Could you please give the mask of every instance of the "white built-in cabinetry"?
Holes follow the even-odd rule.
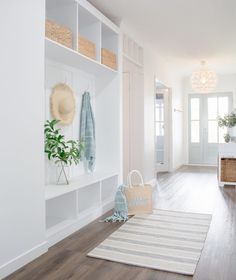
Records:
[[[119,28],[110,21],[85,0],[46,0],[46,18],[68,28],[72,31],[73,40],[72,49],[66,47],[47,38],[45,39],[46,47],[46,58],[53,59],[58,62],[63,63],[69,66],[75,67],[87,72],[98,75],[105,73],[108,75],[112,73],[116,75],[118,71],[112,69],[102,64],[101,63],[101,48],[106,48],[118,56],[119,56],[119,49],[120,33]],[[78,39],[79,35],[83,36],[96,45],[96,60],[91,59],[78,52]],[[119,62],[118,64],[118,70],[119,68]]]
[[[46,0],[46,18],[70,28],[73,35],[73,49],[68,48],[45,37],[46,73],[45,81],[46,107],[46,114],[45,119],[51,118],[50,111],[50,99],[51,89],[56,83],[65,82],[72,88],[76,97],[76,116],[73,124],[62,129],[67,138],[78,139],[79,135],[79,123],[81,100],[84,90],[89,90],[91,95],[91,101],[95,115],[96,129],[96,171],[91,174],[84,174],[83,165],[71,168],[71,184],[60,186],[53,183],[55,177],[53,174],[54,170],[51,164],[46,160],[46,185],[45,190],[46,212],[46,234],[49,246],[57,242],[96,218],[113,207],[114,195],[117,186],[121,180],[121,99],[120,90],[121,86],[120,63],[120,32],[118,28],[85,0],[74,1],[70,0]],[[91,59],[77,52],[79,34],[96,44],[96,60]],[[101,48],[107,48],[117,55],[118,69],[114,70],[101,63]]]
[[[140,67],[143,67],[143,48],[134,40],[126,34],[123,34],[123,56],[130,61]]]
[[[118,175],[110,173],[97,173],[81,175],[70,182],[70,186],[64,185],[47,185],[45,195],[46,203],[46,233],[48,240],[49,246],[54,244],[71,233],[82,227],[113,207],[114,195],[118,182]]]
[[[1,210],[0,219],[1,223],[0,244],[0,280],[46,252],[48,247],[73,232],[111,208],[115,189],[120,181],[121,160],[121,152],[120,145],[121,141],[120,62],[120,38],[119,29],[86,1],[56,0],[46,0],[46,17],[70,28],[73,33],[73,49],[67,48],[44,37],[45,23],[45,1],[23,0],[25,1],[1,1],[0,15],[1,21],[0,27],[2,40],[0,56],[0,70],[3,78],[1,82],[2,98],[1,118],[4,135],[1,139],[1,189],[0,200]],[[44,140],[43,129],[44,119],[50,118],[50,98],[51,88],[57,83],[66,82],[74,91],[76,98],[76,116],[73,124],[62,128],[67,138],[78,138],[80,105],[83,92],[87,89],[91,92],[91,99],[96,121],[96,143],[97,147],[96,162],[96,170],[94,174],[85,175],[82,164],[71,169],[72,180],[69,186],[54,186],[53,166],[44,159]],[[76,48],[78,33],[91,40],[96,44],[97,52],[96,60],[90,59],[78,53]],[[113,50],[117,55],[119,68],[115,71],[101,64],[101,46]],[[33,279],[29,275],[26,279]],[[44,173],[46,180],[44,185]]]
[[[145,175],[144,166],[144,134],[144,94],[144,79],[143,56],[143,48],[137,44],[134,40],[123,33],[123,105],[123,175],[125,179],[131,169],[138,169]]]

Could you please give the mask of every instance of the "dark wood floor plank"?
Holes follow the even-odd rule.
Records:
[[[198,167],[183,167],[178,172],[157,174],[159,185],[155,192],[155,202],[156,208],[186,211],[204,213],[212,213],[213,217],[211,225],[202,254],[195,273],[194,277],[143,268],[87,257],[87,253],[95,247],[114,231],[122,225],[118,223],[103,223],[99,222],[101,218],[97,220],[50,248],[49,252],[19,270],[5,279],[7,280],[133,280],[206,280],[236,280],[236,191],[234,187],[219,188],[217,184],[216,173],[216,168]]]

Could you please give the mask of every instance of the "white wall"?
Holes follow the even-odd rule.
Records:
[[[170,159],[170,171],[174,171],[180,167],[185,163],[183,155],[185,150],[184,141],[184,96],[182,86],[182,80],[180,76],[175,72],[170,71],[169,84],[171,88],[171,93],[172,97],[171,104],[171,139],[170,143],[171,147],[170,148],[171,152]]]
[[[54,61],[46,60],[45,71],[46,72],[45,79],[45,96],[46,94],[45,102],[46,100],[45,120],[49,120],[53,119],[51,112],[50,96],[51,96],[52,89],[55,85],[59,83],[64,82],[73,90],[75,97],[76,102],[75,111],[75,116],[72,124],[65,126],[60,126],[63,134],[67,140],[74,139],[79,140],[80,115],[82,96],[85,90],[89,90],[91,98],[91,103],[93,107],[94,114],[96,114],[95,107],[95,78],[91,75],[77,69],[61,64]],[[57,167],[53,161],[49,161],[45,154],[45,171],[46,179],[45,177],[46,184],[55,184],[58,175],[56,171]],[[73,165],[69,167],[69,175],[70,179],[79,175],[84,174],[84,169],[83,164],[81,161],[78,166]]]
[[[144,172],[146,180],[150,180],[154,178],[156,170],[155,157],[155,148],[154,135],[155,131],[154,126],[154,104],[155,82],[155,78],[156,78],[166,84],[168,82],[165,63],[159,58],[153,49],[149,46],[144,46]]]
[[[44,165],[43,145],[44,99],[44,0],[26,0],[20,1],[13,0],[0,2],[0,31],[1,37],[0,56],[1,102],[0,116],[1,124],[0,152],[1,156],[0,177],[1,186],[0,191],[0,219],[1,223],[0,238],[0,278],[21,266],[46,250],[45,238]]]
[[[188,163],[188,96],[189,94],[193,94],[194,92],[191,87],[189,79],[189,77],[186,77],[182,79],[182,84],[184,95],[184,112],[185,110],[184,117],[184,144],[185,148],[184,159],[185,163]],[[233,93],[234,107],[235,109],[236,107],[236,74],[228,74],[226,75],[218,75],[218,83],[216,88],[213,92],[220,93]]]
[[[162,56],[161,58],[149,43],[145,41],[135,28],[125,23],[121,23],[121,28],[124,32],[139,43],[144,48],[144,94],[143,98],[144,106],[144,125],[143,129],[144,137],[143,158],[143,174],[146,181],[153,179],[156,171],[155,162],[154,130],[154,95],[155,87],[154,82],[156,78],[166,85],[171,88],[172,94],[172,100],[170,104],[171,113],[172,117],[170,121],[170,130],[173,128],[172,136],[170,140],[170,171],[172,171],[184,164],[184,160],[183,156],[184,150],[184,140],[183,131],[184,113],[173,112],[174,108],[183,110],[184,97],[182,89],[182,82],[181,78],[178,74],[178,70],[176,67],[172,67],[171,63],[166,61]]]
[[[149,45],[144,48],[144,63],[145,85],[145,157],[145,173],[150,179],[154,169],[155,172],[154,136],[154,126],[153,122],[154,118],[154,77],[170,88],[171,95],[169,107],[170,112],[169,127],[169,171],[174,171],[185,163],[183,159],[184,143],[183,129],[184,123],[184,112],[175,112],[174,109],[182,111],[184,110],[184,96],[182,88],[182,81],[181,77],[173,66],[158,55]]]

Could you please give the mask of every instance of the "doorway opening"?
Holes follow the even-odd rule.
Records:
[[[155,112],[155,163],[157,172],[165,172],[169,171],[169,107],[170,89],[161,82],[156,80],[155,89],[155,98],[154,100]]]
[[[192,164],[213,165],[217,165],[218,147],[219,143],[224,143],[224,136],[227,132],[227,128],[220,128],[218,125],[218,117],[222,117],[231,112],[232,111],[233,97],[232,93],[212,93],[210,94],[191,94],[189,97],[189,163]]]

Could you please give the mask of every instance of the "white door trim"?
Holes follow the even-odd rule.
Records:
[[[156,161],[156,151],[157,153],[156,144],[156,114],[155,110],[156,96],[157,91],[156,89],[156,85],[155,83],[154,103],[154,132],[155,162],[155,168],[156,172],[169,172],[171,168],[170,160],[171,154],[171,149],[170,151],[171,143],[171,127],[170,123],[171,117],[170,111],[171,113],[170,107],[171,109],[171,89],[163,84],[163,90],[167,90],[164,94],[164,145],[164,164],[158,164]]]
[[[189,94],[188,97],[188,152],[188,165],[193,165],[212,166],[216,166],[216,164],[212,164],[208,162],[211,158],[209,155],[208,159],[205,151],[209,149],[209,146],[214,144],[207,143],[208,128],[206,127],[208,122],[207,107],[207,98],[212,97],[221,97],[228,96],[229,98],[229,111],[230,113],[233,109],[233,92],[214,92],[216,93],[204,94]],[[200,113],[199,111],[200,117],[199,121],[200,125],[200,132],[199,130],[200,136],[199,143],[192,143],[191,140],[191,99],[194,98],[199,98],[200,104]],[[195,149],[193,148],[200,150],[198,151],[199,157],[199,162],[191,162],[191,149]],[[217,143],[215,145],[219,145]],[[193,156],[193,152],[192,150],[192,154]]]

